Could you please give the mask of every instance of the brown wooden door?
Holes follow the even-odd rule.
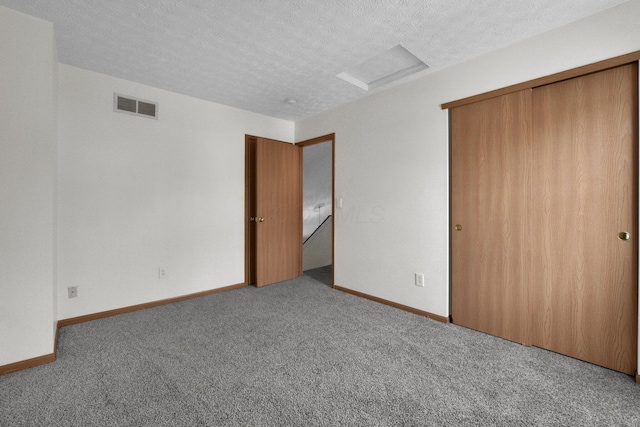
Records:
[[[637,251],[638,243],[637,220],[637,158],[638,154],[637,65],[633,64],[537,88],[533,92],[533,205],[535,209],[531,239],[534,245],[531,294],[532,314],[532,343],[537,346],[630,374],[634,372],[636,364],[637,328]],[[623,241],[618,238],[618,232],[628,232],[631,240]]]
[[[530,248],[529,229],[530,208],[529,201],[531,149],[529,125],[531,90],[526,90],[451,109],[451,217],[453,229],[451,233],[451,257],[452,319],[454,323],[521,343],[527,342],[526,292],[529,281]]]
[[[262,138],[255,138],[255,178],[254,210],[250,215],[257,219],[250,224],[255,230],[254,256],[255,266],[255,286],[263,286],[302,275],[302,199],[301,148],[293,144]]]

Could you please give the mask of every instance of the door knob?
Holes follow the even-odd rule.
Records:
[[[266,220],[262,217],[251,217],[250,220],[252,222],[263,222]]]
[[[457,231],[461,231],[462,230],[462,226],[461,224],[457,224],[455,227],[456,232]]]
[[[627,232],[619,232],[618,234],[618,238],[623,241],[628,241],[630,238],[630,234]]]

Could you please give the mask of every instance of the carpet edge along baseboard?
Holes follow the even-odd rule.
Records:
[[[444,323],[450,323],[449,318],[424,311],[377,297],[357,291],[346,288],[336,285],[334,285],[333,288],[340,291],[347,293],[376,302],[406,311],[438,321]]]
[[[172,303],[200,297],[248,286],[244,283],[231,285],[214,289],[176,297],[130,306],[76,317],[59,320],[58,325],[62,327],[85,322],[127,313]]]
[[[56,360],[56,352],[37,357],[8,364],[6,365],[0,366],[0,375],[6,374],[19,371],[53,362]]]
[[[244,282],[239,284],[231,285],[214,289],[181,296],[134,305],[76,317],[59,320],[57,322],[55,341],[53,353],[48,354],[0,366],[0,375],[6,374],[30,368],[49,363],[54,362],[56,358],[57,341],[60,328],[67,326],[117,315],[136,311],[204,296],[235,289],[241,288],[247,286]]]

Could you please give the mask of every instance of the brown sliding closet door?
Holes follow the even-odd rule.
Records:
[[[451,166],[452,194],[451,198],[452,220],[451,242],[452,284],[452,319],[454,323],[521,343],[527,343],[526,291],[528,283],[530,251],[529,227],[530,217],[529,199],[531,167],[530,124],[531,90],[526,90],[458,107],[451,109]]]
[[[637,264],[638,256],[637,203],[638,86],[637,64],[632,64],[533,89],[533,217],[532,242],[534,246],[531,295],[532,319],[532,344],[541,347],[633,375],[636,365],[637,325]]]

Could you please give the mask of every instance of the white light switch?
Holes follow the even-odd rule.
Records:
[[[343,206],[343,199],[341,198],[336,198],[336,208],[342,208]]]

